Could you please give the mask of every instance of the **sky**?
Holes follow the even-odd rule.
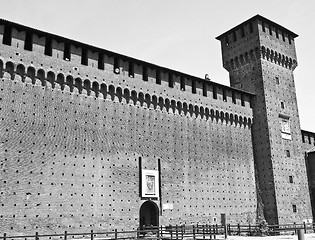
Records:
[[[215,37],[257,14],[261,15],[283,26],[299,35],[295,40],[297,53],[298,66],[294,72],[299,111],[302,129],[308,131],[315,132],[315,109],[314,78],[312,72],[313,63],[310,58],[315,55],[315,50],[313,46],[315,42],[315,0],[265,0],[261,1],[249,0],[129,0],[55,0],[51,1],[39,0],[0,0],[1,12],[0,18],[8,20],[105,49],[199,77],[203,78],[207,72],[211,80],[229,86],[229,78],[228,73],[222,66],[221,50],[220,43]]]

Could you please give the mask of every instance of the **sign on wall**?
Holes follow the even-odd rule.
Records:
[[[159,178],[158,171],[156,170],[147,170],[143,169],[142,172],[142,181],[141,185],[142,189],[142,197],[157,198],[159,197]]]

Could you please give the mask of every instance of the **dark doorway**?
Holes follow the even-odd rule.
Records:
[[[147,201],[143,203],[140,208],[140,229],[144,229],[144,225],[145,227],[152,226],[159,226],[159,214],[157,205],[153,202],[151,201]]]

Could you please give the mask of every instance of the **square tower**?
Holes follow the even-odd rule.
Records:
[[[257,15],[217,37],[221,43],[223,66],[230,74],[230,86],[256,94],[252,102],[254,117],[252,131],[253,144],[256,174],[258,199],[262,200],[257,204],[269,224],[299,223],[312,218],[310,201],[304,156],[302,149],[302,141],[293,72],[297,65],[294,39],[298,36],[291,31],[259,15]]]

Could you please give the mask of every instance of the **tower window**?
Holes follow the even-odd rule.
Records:
[[[297,206],[294,204],[293,203],[292,208],[293,212],[296,213],[297,211]]]
[[[207,87],[206,83],[203,83],[203,96],[206,97],[207,97]]]
[[[285,35],[283,31],[282,33],[282,38],[285,43]]]
[[[84,48],[82,48],[81,60],[81,64],[84,65],[88,65],[88,57],[87,50]]]
[[[185,78],[186,77],[182,76],[180,78],[180,89],[183,91],[185,91]]]
[[[284,102],[279,103],[281,104],[281,108],[284,109]]]
[[[143,72],[142,76],[144,81],[148,81],[148,67],[144,65],[143,64],[143,69],[142,67]]]
[[[51,38],[47,38],[46,36],[45,47],[44,54],[48,56],[52,56],[52,40]]]
[[[172,73],[168,73],[168,78],[169,76],[168,83],[169,87],[171,88],[175,87],[174,86],[173,74]]]
[[[128,68],[129,72],[128,75],[129,73],[129,77],[133,78],[134,76],[134,63],[131,61],[129,61],[129,70]]]
[[[291,45],[291,38],[292,37],[288,36],[288,40],[290,45]]]
[[[192,93],[195,94],[196,94],[196,80],[192,80]]]
[[[236,96],[234,90],[232,93],[232,100],[233,104],[236,104]]]
[[[251,34],[253,31],[253,27],[252,22],[249,23],[249,28]]]
[[[288,150],[286,150],[286,157],[290,157],[290,151]]]
[[[217,90],[216,86],[213,86],[213,99],[217,99]]]
[[[240,29],[241,33],[241,36],[242,38],[246,36],[245,35],[244,27],[243,25]]]
[[[245,106],[245,103],[244,96],[245,95],[241,94],[241,106]]]
[[[289,183],[293,183],[293,176],[289,176]]]
[[[265,24],[266,23],[262,22],[262,28],[263,32],[267,31],[265,29]]]
[[[114,60],[114,69],[113,69],[115,74],[119,74],[120,72],[120,62],[118,57],[115,57]]]
[[[33,34],[30,32],[26,32],[25,40],[24,49],[27,50],[32,51],[33,39]]]
[[[279,77],[275,77],[276,83],[276,84],[280,84]]]
[[[277,28],[276,31],[276,38],[279,38],[279,32]]]
[[[71,53],[70,55],[71,51],[71,47],[69,43],[64,43],[64,52],[63,59],[69,61],[71,60]]]
[[[161,82],[161,73],[159,69],[157,69],[156,72],[156,84],[159,84],[160,86]]]
[[[227,101],[226,89],[223,89],[223,101],[227,102],[225,101]]]
[[[3,42],[3,44],[7,45],[11,45],[12,41],[12,27],[7,25],[6,25],[4,29]]]
[[[269,27],[269,33],[272,37],[272,28],[270,24]]]
[[[104,70],[104,54],[103,53],[99,53],[98,56],[98,69]]]

